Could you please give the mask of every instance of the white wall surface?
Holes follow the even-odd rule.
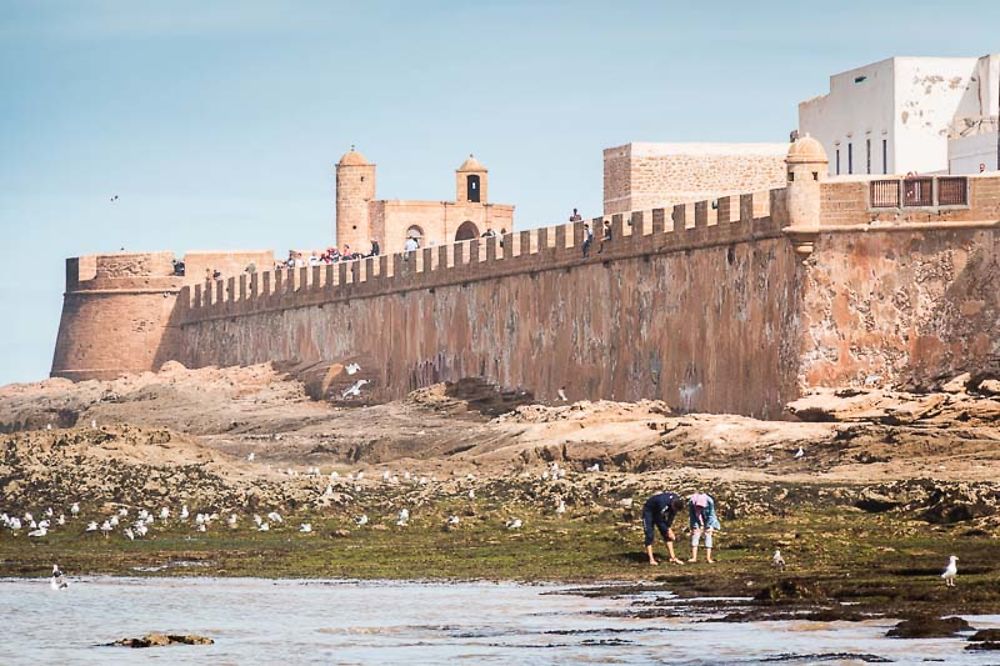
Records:
[[[992,132],[954,138],[948,142],[949,158],[949,172],[953,174],[972,174],[979,173],[979,164],[986,164],[986,171],[995,171],[1000,169],[997,163],[998,133],[994,131]]]

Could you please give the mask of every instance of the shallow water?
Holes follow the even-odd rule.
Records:
[[[0,580],[0,615],[5,637],[0,643],[0,664],[55,663],[96,664],[145,662],[238,664],[253,663],[437,663],[460,660],[471,663],[636,663],[707,664],[752,663],[782,655],[802,656],[782,663],[817,663],[815,655],[834,653],[872,654],[906,664],[926,663],[927,658],[951,664],[1000,663],[1000,654],[964,652],[964,639],[896,640],[882,638],[893,622],[882,620],[862,623],[768,622],[737,624],[675,619],[639,619],[627,616],[634,598],[590,598],[556,593],[568,588],[513,584],[319,581],[189,578],[91,578],[73,580],[70,589],[54,592],[45,580]],[[98,645],[124,637],[139,636],[152,631],[202,634],[217,641],[211,646],[179,646],[141,650]],[[969,617],[974,627],[1000,627],[1000,616]],[[854,659],[822,663],[863,663]]]

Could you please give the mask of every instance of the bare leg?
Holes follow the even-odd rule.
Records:
[[[652,545],[648,545],[650,546],[646,546],[646,551],[648,559],[650,565],[659,565],[655,558],[653,553],[653,549]]]
[[[692,563],[697,562],[697,557],[700,539],[702,532],[702,528],[696,528],[692,531],[691,544],[691,556],[689,560]]]
[[[705,543],[706,559],[708,563],[714,563],[712,556],[714,536],[712,529],[707,529],[705,535]]]
[[[669,557],[671,562],[675,564],[683,564],[683,561],[676,557],[676,556],[672,539],[667,541],[667,546]]]

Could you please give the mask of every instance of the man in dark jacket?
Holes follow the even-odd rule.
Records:
[[[657,565],[658,563],[653,554],[653,545],[655,537],[654,527],[658,529],[666,543],[669,556],[669,561],[675,564],[684,564],[681,560],[675,556],[673,543],[676,538],[671,526],[676,516],[685,506],[685,502],[678,494],[671,492],[663,492],[649,498],[643,508],[643,522],[645,537],[645,547],[650,565]]]

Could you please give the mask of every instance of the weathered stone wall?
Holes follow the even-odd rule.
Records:
[[[768,218],[706,226],[704,214],[687,221],[688,208],[680,207],[671,221],[661,210],[653,220],[637,218],[631,228],[620,217],[615,220],[614,239],[600,255],[596,245],[586,260],[581,253],[582,224],[543,230],[506,236],[503,247],[493,241],[420,252],[408,262],[365,263],[358,275],[329,273],[336,283],[330,284],[322,271],[303,273],[290,292],[287,275],[275,292],[249,299],[196,305],[181,315],[182,362],[191,366],[245,364],[278,359],[309,361],[365,358],[378,378],[367,394],[376,399],[398,398],[415,388],[439,381],[479,375],[508,386],[519,386],[550,400],[563,385],[571,398],[664,399],[681,410],[733,411],[775,418],[796,390],[798,306],[797,258],[775,222]],[[461,253],[450,262],[447,252]]]
[[[720,195],[782,187],[785,181],[785,144],[664,144],[632,143],[604,150],[604,214],[608,214],[670,206],[679,203],[711,199]]]
[[[982,366],[986,359],[1000,356],[1000,226],[993,229],[964,228],[959,225],[952,227],[820,234],[809,261],[802,303],[803,335],[799,383],[802,388],[814,386],[906,385],[925,386],[937,379]]]

